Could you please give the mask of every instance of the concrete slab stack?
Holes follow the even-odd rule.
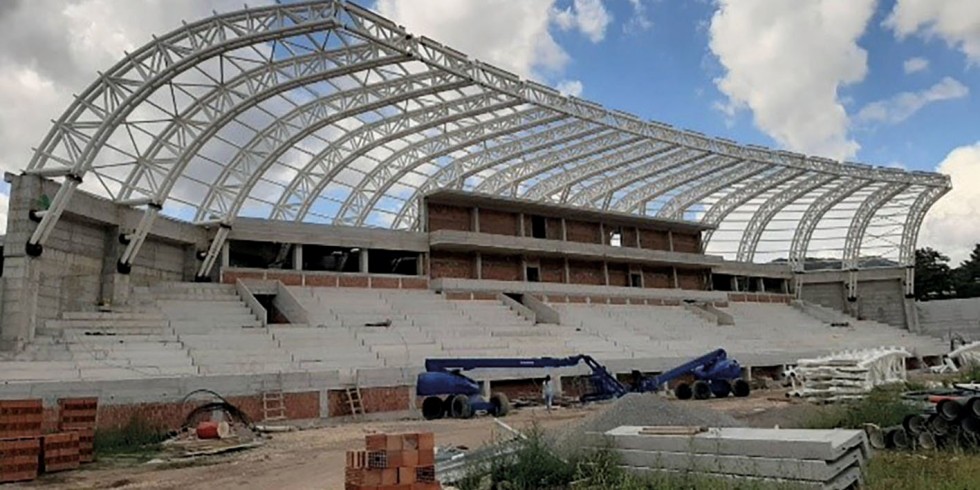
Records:
[[[622,426],[605,433],[626,469],[640,474],[661,471],[688,473],[712,477],[779,481],[793,484],[802,488],[839,489],[849,488],[861,480],[861,469],[870,455],[870,449],[863,431],[839,430],[718,428],[682,433],[676,428],[665,430],[635,426]]]

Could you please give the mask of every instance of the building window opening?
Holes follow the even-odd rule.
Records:
[[[336,247],[312,245],[304,245],[303,252],[303,270],[312,271],[345,272],[360,272],[360,249],[356,248],[342,247]]]
[[[547,238],[546,218],[542,216],[533,216],[532,214],[531,218],[532,238],[540,238],[542,239]]]
[[[269,242],[263,242],[236,240],[230,240],[229,245],[229,266],[234,267],[269,269],[293,269],[293,244],[284,244]]]
[[[637,288],[642,288],[642,274],[633,272],[630,275],[630,287]]]
[[[540,282],[540,268],[537,266],[526,266],[526,272],[527,282]]]
[[[610,233],[609,240],[609,245],[616,247],[622,247],[622,228],[617,228]]]
[[[379,249],[371,249],[368,256],[368,272],[376,274],[418,275],[418,267],[419,253],[410,251],[385,250]]]

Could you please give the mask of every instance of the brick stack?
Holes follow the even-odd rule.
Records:
[[[41,400],[0,400],[0,483],[30,480],[36,479],[39,470],[40,446],[40,440],[43,418],[43,408]]]
[[[41,472],[48,473],[77,469],[80,464],[79,433],[73,432],[60,432],[62,433],[49,434],[42,436],[41,452]]]
[[[74,432],[78,433],[79,459],[82,464],[94,461],[94,434],[96,425],[98,404],[98,398],[91,397],[89,398],[64,398],[58,400],[59,410],[58,430],[64,432]]]
[[[407,434],[373,434],[365,437],[366,450],[358,450],[348,451],[345,472],[346,490],[440,490],[441,486],[435,477],[434,458],[434,437],[432,433],[411,433]]]

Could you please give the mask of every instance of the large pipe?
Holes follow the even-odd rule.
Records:
[[[917,435],[924,432],[927,432],[926,419],[924,416],[917,414],[910,414],[903,419],[902,426],[910,435]]]
[[[955,427],[953,424],[937,414],[933,414],[928,417],[926,425],[931,433],[937,436],[946,436],[955,432]]]
[[[927,450],[931,450],[936,449],[937,445],[937,441],[935,436],[929,432],[919,432],[916,437],[916,441],[917,447]]]
[[[950,422],[955,422],[959,420],[962,415],[964,415],[964,405],[958,400],[950,398],[940,400],[936,407],[937,413],[944,419]]]
[[[980,418],[980,396],[970,397],[966,404],[967,408],[967,413],[971,416],[976,418]]]
[[[907,432],[900,426],[896,426],[885,429],[885,439],[887,448],[904,449],[909,449],[911,446],[911,441]]]
[[[864,429],[871,447],[875,449],[882,450],[887,448],[884,431],[878,426],[874,424],[865,424]]]

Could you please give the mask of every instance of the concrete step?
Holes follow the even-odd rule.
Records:
[[[137,312],[65,312],[61,314],[63,320],[77,320],[95,322],[137,321],[165,321],[166,317],[159,312],[147,312],[143,313]]]

